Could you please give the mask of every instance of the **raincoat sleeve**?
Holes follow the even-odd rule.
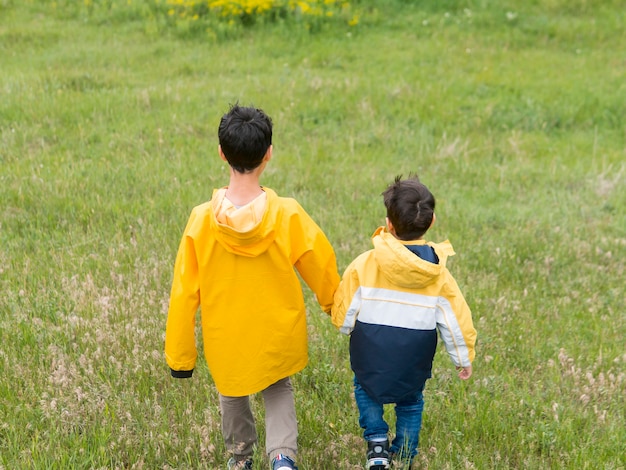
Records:
[[[340,280],[337,269],[336,258],[333,248],[324,233],[302,208],[298,215],[292,218],[290,231],[291,239],[294,244],[292,252],[295,256],[294,265],[302,278],[315,294],[317,301],[325,313],[330,314],[334,295]]]
[[[349,335],[353,329],[359,312],[361,307],[361,301],[359,293],[360,284],[357,270],[354,267],[354,261],[345,271],[335,295],[331,313],[331,320],[334,326],[338,328],[340,332]]]
[[[196,315],[200,302],[200,294],[198,268],[194,240],[189,233],[195,217],[192,213],[179,246],[175,265],[166,327],[165,342],[165,351],[166,361],[170,368],[174,377],[183,378],[191,376],[197,359],[197,351],[195,337],[195,323]]]
[[[456,282],[448,272],[445,293],[440,298],[437,307],[437,328],[450,358],[456,367],[466,367],[470,366],[475,357],[475,345],[477,333],[474,328],[470,309],[463,296]]]

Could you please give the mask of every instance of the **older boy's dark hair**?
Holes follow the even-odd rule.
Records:
[[[218,131],[219,143],[229,165],[235,170],[241,173],[246,173],[258,167],[261,163],[268,149],[272,143],[272,120],[262,110],[252,107],[241,107],[238,103],[231,106],[230,110],[221,119]]]
[[[411,175],[404,181],[400,175],[396,177],[394,182],[382,193],[387,211],[387,216],[394,228],[398,238],[402,240],[413,240],[421,238],[431,226],[435,208],[435,198],[428,188],[420,182],[417,175]]]

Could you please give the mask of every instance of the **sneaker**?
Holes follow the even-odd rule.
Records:
[[[244,460],[235,460],[235,458],[230,458],[227,464],[228,468],[228,470],[252,470],[253,461],[249,458]]]
[[[390,461],[388,449],[389,445],[388,441],[384,441],[380,442],[376,441],[368,441],[367,461],[365,466],[366,470],[386,470],[390,468],[389,465]]]
[[[278,454],[272,461],[272,470],[298,470],[298,468],[293,460],[289,457],[283,454]]]

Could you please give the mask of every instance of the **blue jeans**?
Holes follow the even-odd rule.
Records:
[[[396,425],[396,434],[390,446],[390,452],[395,453],[400,460],[412,460],[418,452],[419,435],[422,421],[422,414],[424,403],[422,393],[424,386],[421,390],[402,402],[395,403]],[[356,404],[359,410],[359,424],[364,431],[363,436],[366,441],[387,439],[389,427],[383,416],[384,412],[383,405],[372,399],[362,387],[355,376],[354,380]]]

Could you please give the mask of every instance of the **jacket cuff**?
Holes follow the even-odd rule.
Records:
[[[193,369],[188,371],[184,370],[179,371],[171,369],[170,369],[172,377],[181,379],[186,378],[191,378],[193,373]]]

